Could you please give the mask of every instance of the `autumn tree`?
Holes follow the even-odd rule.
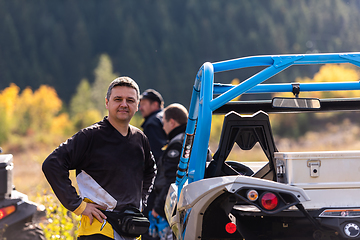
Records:
[[[0,135],[0,141],[8,140],[10,134],[23,136],[26,135],[52,135],[52,134],[64,136],[64,134],[70,134],[73,130],[72,126],[67,113],[59,114],[62,107],[62,102],[53,88],[45,85],[40,86],[34,93],[30,88],[24,89],[20,95],[20,88],[12,83],[9,87],[0,92],[0,122],[1,126]]]
[[[16,133],[23,135],[25,135],[29,130],[31,133],[32,117],[33,117],[31,113],[33,111],[32,107],[33,103],[33,92],[28,86],[27,88],[23,90],[18,99],[16,110],[16,116],[17,116],[14,120],[17,122]]]
[[[95,107],[94,101],[92,97],[92,91],[91,86],[87,79],[82,79],[78,86],[76,90],[76,94],[73,97],[70,102],[70,114],[71,116],[75,116],[84,112],[91,109],[94,109]]]
[[[319,72],[316,73],[313,78],[306,77],[304,78],[297,78],[296,81],[299,82],[309,83],[312,82],[345,82],[358,81],[360,77],[360,71],[352,65],[348,64],[326,64],[319,69]],[[323,92],[301,93],[301,95],[321,98],[328,98],[355,97],[360,95],[360,91],[329,91],[327,92]]]
[[[94,98],[92,96],[92,89],[90,84],[87,79],[83,79],[77,88],[76,93],[71,100],[70,105],[71,118],[75,128],[77,130],[81,129],[101,120],[102,116],[100,111],[95,108]]]
[[[46,131],[50,130],[52,121],[54,117],[58,114],[61,109],[62,105],[62,101],[58,97],[55,89],[45,85],[41,85],[39,89],[35,91],[33,95],[32,104],[31,104],[33,108],[30,112],[31,124],[30,128],[35,131]]]
[[[331,112],[318,115],[304,113],[298,114],[279,114],[271,116],[271,122],[274,132],[279,135],[293,137],[299,137],[305,133],[313,127],[318,126],[312,123],[320,119],[317,118],[321,117],[324,121],[330,118],[334,118],[340,114],[339,112]],[[360,77],[360,73],[356,68],[349,64],[327,64],[322,66],[316,74],[311,78],[307,77],[303,78],[296,78],[296,82],[302,83],[321,82],[346,82],[357,81]],[[299,97],[312,97],[321,99],[328,98],[342,98],[357,97],[360,95],[360,91],[330,91],[308,92],[300,92]],[[293,93],[287,93],[278,95],[276,96],[293,97]],[[341,113],[343,117],[347,114]]]
[[[18,94],[20,90],[15,84],[10,84],[10,86],[6,88],[2,91],[0,93],[0,143],[2,141],[8,140],[7,139],[12,129],[16,126],[13,121],[15,109],[16,109],[15,104]]]

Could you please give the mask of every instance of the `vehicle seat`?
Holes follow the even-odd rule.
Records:
[[[205,178],[230,175],[236,175],[240,174],[245,175],[251,175],[255,177],[270,179],[276,181],[274,154],[277,150],[274,142],[270,125],[268,114],[262,111],[259,111],[251,116],[243,116],[233,111],[232,111],[225,115],[219,146],[205,172]],[[243,150],[251,150],[257,142],[259,143],[269,161],[262,169],[253,174],[251,169],[245,166],[241,167],[241,163],[235,167],[225,162],[235,143]],[[237,168],[241,171],[236,171],[235,168]]]

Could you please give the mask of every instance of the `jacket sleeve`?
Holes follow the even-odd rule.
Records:
[[[143,205],[146,206],[147,204],[147,199],[153,188],[155,177],[156,177],[157,169],[153,155],[150,149],[150,146],[148,141],[146,138],[144,150],[145,150],[145,162],[144,167],[143,182],[142,197]]]
[[[73,186],[72,187],[71,181],[69,178],[69,171],[77,168],[86,152],[87,140],[86,136],[83,133],[79,132],[73,136],[63,143],[52,152],[44,161],[42,166],[42,170],[47,180],[51,186],[55,194],[64,207],[71,211],[75,212],[77,214],[81,214],[85,207],[85,205]]]
[[[154,210],[163,217],[165,217],[164,209],[166,198],[170,185],[175,182],[176,178],[177,167],[180,159],[180,156],[182,148],[182,144],[180,143],[174,143],[173,145],[172,143],[164,153],[162,160],[162,167],[161,171],[163,171],[165,176],[165,183],[159,194],[156,196],[154,206]]]

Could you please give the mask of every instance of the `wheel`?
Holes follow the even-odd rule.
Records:
[[[22,229],[10,227],[11,228],[6,229],[5,234],[4,232],[3,238],[7,240],[46,240],[46,239],[43,232],[38,226],[33,223],[25,223]]]

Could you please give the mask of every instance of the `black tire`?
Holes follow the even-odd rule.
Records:
[[[5,240],[46,240],[46,239],[43,232],[38,226],[33,223],[26,223],[21,230],[18,228],[11,228],[7,229],[3,236]]]

